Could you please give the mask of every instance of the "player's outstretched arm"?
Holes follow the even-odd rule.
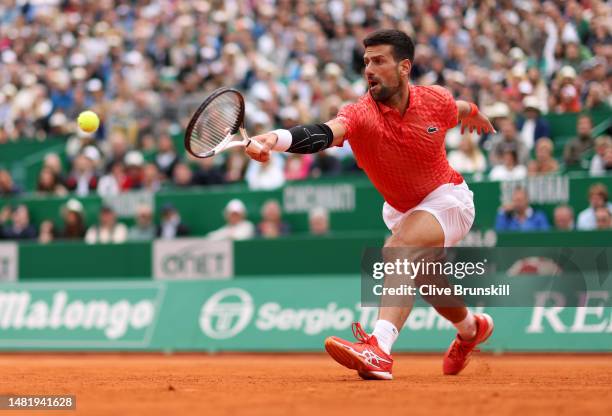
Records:
[[[470,132],[476,131],[478,134],[495,132],[495,130],[488,118],[481,112],[475,104],[460,100],[456,101],[458,113],[458,119],[461,124],[461,131],[462,135],[467,129]]]
[[[257,150],[252,146],[246,146],[246,152],[249,157],[255,160],[262,162],[269,161],[271,150],[293,153],[316,153],[329,147],[341,144],[346,133],[346,129],[342,121],[336,118],[324,124],[299,125],[288,130],[276,130],[260,135],[251,137],[251,140],[258,142],[261,146],[261,150]]]

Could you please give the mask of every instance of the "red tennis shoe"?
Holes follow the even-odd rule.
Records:
[[[487,314],[475,314],[475,318],[477,327],[477,331],[473,340],[469,341],[462,340],[458,334],[451,344],[444,357],[443,366],[443,373],[446,375],[457,375],[468,365],[472,352],[480,350],[474,348],[479,344],[485,342],[493,332],[494,326],[492,318]]]
[[[326,350],[332,358],[340,364],[350,369],[357,370],[359,376],[364,379],[393,380],[392,371],[393,360],[391,355],[387,354],[378,346],[378,342],[375,336],[369,335],[364,331],[359,323],[353,323],[352,327],[353,333],[358,342],[350,342],[337,337],[328,337],[325,341],[325,346]]]

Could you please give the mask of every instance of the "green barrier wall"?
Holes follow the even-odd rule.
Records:
[[[258,239],[234,242],[230,261],[233,266],[233,276],[240,277],[252,275],[263,276],[272,276],[288,274],[314,275],[327,274],[348,274],[359,273],[361,257],[365,248],[383,247],[385,232],[362,232],[358,233],[335,233],[323,238],[310,236],[281,238],[273,240]],[[34,243],[21,243],[18,248],[18,280],[51,280],[59,278],[68,278],[72,279],[113,277],[119,279],[133,279],[150,280],[152,275],[153,250],[151,241],[116,245],[89,245],[81,243],[58,243],[50,245],[41,245]],[[612,231],[586,232],[514,233],[497,233],[497,246],[525,246],[527,241],[531,247],[607,247],[612,239]],[[196,251],[192,256],[193,263],[200,261],[207,254]],[[201,245],[203,240],[199,241],[196,246]]]
[[[125,283],[111,281],[95,283],[52,283],[5,285],[0,289],[0,349],[17,351],[30,350],[73,350],[204,351],[322,351],[324,339],[333,334],[351,339],[350,323],[359,319],[369,331],[376,319],[376,309],[359,307],[359,279],[328,276],[304,278],[287,276],[281,279],[256,278],[230,282],[216,281],[151,282]],[[487,309],[496,321],[495,332],[483,350],[507,351],[612,351],[612,308],[539,308]],[[430,307],[417,307],[413,311],[395,347],[394,351],[444,351],[456,331]]]
[[[337,231],[386,230],[381,217],[383,199],[366,178],[358,176],[332,180],[322,180],[291,183],[277,191],[250,191],[243,186],[199,188],[182,191],[167,191],[148,196],[158,212],[165,203],[172,203],[177,207],[185,223],[189,225],[193,235],[202,235],[224,225],[222,210],[231,198],[241,198],[247,207],[250,221],[260,221],[260,208],[267,199],[277,199],[285,211],[284,217],[295,233],[306,232],[308,228],[307,213],[311,207],[322,205],[329,208],[331,228]],[[560,203],[568,203],[574,207],[577,213],[588,206],[587,195],[589,186],[597,182],[603,182],[612,191],[612,176],[596,178],[577,176],[551,176],[534,178],[521,183],[530,191],[533,206],[544,210],[552,221],[553,208]],[[474,229],[489,229],[494,227],[496,214],[502,201],[509,198],[516,183],[474,182],[469,185],[474,193],[476,212]],[[19,199],[30,207],[32,222],[39,223],[46,219],[51,219],[61,227],[61,206],[66,202],[67,198],[45,198],[33,196]],[[126,194],[111,201],[122,207],[124,218],[120,219],[128,224],[133,224],[133,212],[140,201],[135,194]],[[95,223],[102,200],[96,196],[82,198],[88,224]],[[1,200],[0,205],[9,204],[11,200]]]
[[[381,247],[384,242],[384,233],[378,232],[369,233],[347,233],[329,236],[324,238],[308,237],[292,237],[269,240],[261,239],[235,242],[233,258],[235,276],[254,275],[300,274],[359,273],[360,261],[363,249],[367,247]],[[19,245],[19,280],[50,280],[56,278],[98,278],[108,276],[124,279],[152,279],[152,242],[118,244],[116,245],[90,245],[79,243],[59,243],[50,245],[24,244]]]

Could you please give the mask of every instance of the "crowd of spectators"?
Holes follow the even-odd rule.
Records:
[[[216,161],[189,161],[175,148],[170,136],[181,132],[192,111],[210,91],[220,86],[236,86],[247,96],[247,125],[252,134],[275,128],[332,118],[342,105],[367,91],[361,73],[363,68],[361,39],[370,31],[381,27],[402,29],[412,36],[417,44],[412,74],[414,84],[444,84],[456,97],[475,102],[493,119],[499,133],[491,136],[456,139],[457,150],[449,137],[452,164],[464,173],[489,172],[493,179],[509,179],[559,170],[553,161],[533,158],[533,167],[528,169],[530,154],[542,138],[553,139],[543,114],[590,111],[610,111],[612,42],[611,7],[605,0],[561,1],[517,0],[428,0],[409,2],[398,0],[267,0],[254,2],[229,0],[189,1],[146,0],[85,2],[70,0],[24,1],[6,0],[0,6],[0,143],[28,138],[41,140],[60,134],[74,135],[67,148],[69,165],[63,179],[42,171],[38,191],[57,193],[68,191],[82,195],[96,189],[105,194],[142,187],[159,188],[166,181],[178,187],[215,184],[245,180],[254,189],[271,189],[289,181],[356,170],[349,145],[312,156],[275,157],[266,165],[250,164],[238,150]],[[583,155],[591,160],[594,144],[579,126],[578,141],[566,147],[562,167],[578,164]],[[92,137],[76,130],[74,119],[85,108],[100,114],[102,126]],[[610,144],[605,140],[599,143],[597,154],[586,168],[598,174],[612,168]],[[564,145],[551,140],[543,153],[559,147]]]
[[[495,223],[495,229],[502,232],[511,231],[524,231],[528,232],[556,230],[561,231],[575,231],[612,230],[612,223],[610,219],[612,215],[612,204],[609,200],[608,188],[602,183],[596,183],[590,186],[588,193],[588,207],[583,210],[575,217],[574,209],[566,204],[557,205],[553,211],[553,224],[552,227],[545,213],[530,206],[528,193],[523,187],[516,187],[513,192],[511,200],[500,208]]]
[[[165,189],[226,184],[245,181],[251,189],[276,189],[286,182],[358,171],[349,144],[313,155],[276,155],[265,164],[250,163],[241,150],[230,151],[217,158],[194,160],[175,144],[194,109],[215,87],[234,86],[245,92],[247,127],[251,134],[332,118],[341,106],[365,93],[361,39],[372,29],[394,28],[406,31],[417,43],[411,76],[413,84],[443,84],[455,97],[475,102],[490,117],[498,133],[483,136],[451,130],[447,135],[448,161],[460,172],[494,180],[521,180],[528,176],[580,169],[595,175],[609,174],[612,169],[612,141],[608,128],[594,129],[592,114],[612,111],[612,7],[604,0],[421,0],[347,0],[179,1],[149,0],[83,2],[75,0],[21,1],[9,0],[0,3],[0,144],[21,140],[50,140],[57,136],[67,136],[65,154],[47,154],[34,191],[40,195],[81,197],[95,193],[106,198],[138,188],[155,192]],[[74,199],[62,230],[45,220],[36,231],[42,242],[59,235],[104,242],[185,233],[170,209],[163,224],[154,225],[151,211],[141,206],[133,230],[120,226],[112,212],[100,212],[99,224],[87,228],[75,211],[78,200]],[[228,224],[219,234],[286,235],[288,227],[280,225],[272,203],[265,211],[270,220],[249,228],[237,202],[226,213]],[[554,138],[546,114],[577,114],[576,133]],[[90,135],[76,129],[76,115],[87,108],[101,116],[101,127]],[[530,212],[526,193],[522,202],[519,194],[516,210],[505,209],[505,221],[511,228],[524,223]],[[17,208],[2,213],[3,223],[12,218],[13,233],[28,235],[27,210]],[[0,196],[13,196],[27,190],[13,180],[10,170],[0,169]],[[328,213],[314,211],[309,218],[314,230],[328,227]],[[559,207],[559,217],[567,219],[569,207]],[[597,223],[597,206],[590,218]]]
[[[7,204],[0,209],[0,239],[31,241],[38,241],[45,244],[55,241],[83,241],[89,244],[100,244],[123,243],[127,241],[150,241],[154,239],[171,239],[190,236],[191,232],[189,225],[183,222],[179,211],[171,202],[161,206],[159,223],[156,223],[153,208],[147,204],[139,204],[130,227],[118,220],[117,214],[110,205],[102,205],[98,213],[97,219],[93,219],[88,227],[84,205],[76,198],[70,198],[61,208],[61,227],[48,219],[43,219],[39,225],[31,222],[29,208],[24,204],[15,205]],[[283,218],[282,208],[278,200],[270,199],[261,205],[260,220],[256,225],[250,221],[247,209],[240,199],[232,199],[227,204],[222,213],[225,222],[223,226],[204,235],[205,238],[216,241],[223,240],[245,240],[255,238],[276,238],[291,235],[293,230]],[[308,214],[308,233],[317,236],[324,236],[330,232],[329,212],[324,208],[315,206]]]

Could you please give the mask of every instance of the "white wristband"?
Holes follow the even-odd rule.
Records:
[[[292,136],[289,130],[283,129],[278,129],[271,132],[277,135],[278,139],[272,150],[276,151],[283,152],[287,151],[290,147],[292,143]]]

